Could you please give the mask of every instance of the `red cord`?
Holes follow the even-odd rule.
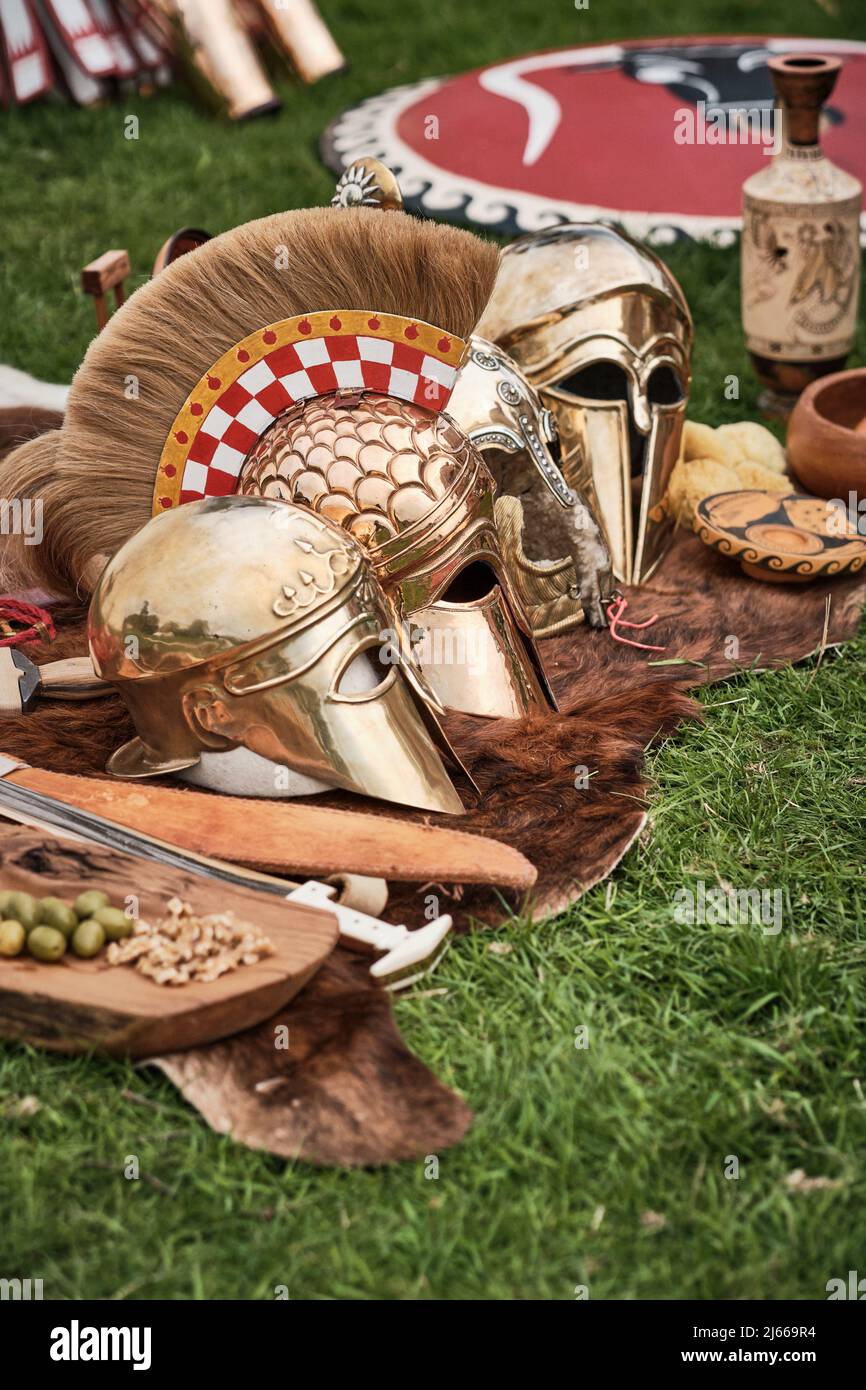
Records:
[[[0,600],[0,627],[6,630],[6,635],[0,636],[0,647],[7,647],[37,641],[53,641],[56,634],[54,623],[48,611],[40,607],[4,595]],[[22,630],[16,632],[9,630],[11,624],[24,624]]]
[[[658,620],[658,615],[654,614],[651,618],[641,623],[628,622],[624,620],[623,615],[628,605],[627,601],[623,595],[616,591],[607,602],[608,612],[609,632],[613,640],[640,649],[652,651],[665,651],[665,646],[656,646],[634,641],[621,635],[618,631],[618,627],[641,629],[651,626]]]

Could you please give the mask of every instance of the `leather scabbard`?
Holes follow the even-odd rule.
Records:
[[[359,874],[397,881],[492,884],[514,890],[528,890],[536,880],[536,869],[518,850],[490,838],[407,820],[298,803],[247,799],[139,783],[132,785],[23,766],[8,774],[7,780],[190,851],[278,874],[307,874],[321,879],[336,874]]]

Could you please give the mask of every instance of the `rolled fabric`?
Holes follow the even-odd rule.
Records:
[[[189,81],[210,104],[226,108],[231,119],[239,120],[279,109],[281,105],[267,78],[248,34],[239,21],[230,0],[157,0],[159,7],[170,20],[175,34],[176,54]]]
[[[311,84],[330,74],[343,70],[348,65],[313,0],[260,0],[256,1],[274,41],[288,54],[301,80]]]

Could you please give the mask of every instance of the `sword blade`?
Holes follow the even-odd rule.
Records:
[[[295,882],[232,866],[224,862],[179,849],[167,842],[147,836],[95,814],[69,805],[40,792],[25,788],[0,777],[0,813],[5,812],[13,819],[26,816],[48,828],[68,832],[110,849],[144,858],[236,886],[265,892],[284,897],[296,886]]]

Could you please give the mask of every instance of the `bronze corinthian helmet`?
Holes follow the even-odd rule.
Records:
[[[518,239],[503,250],[499,278],[476,330],[509,353],[558,418],[563,472],[568,483],[581,493],[604,531],[615,577],[626,583],[640,583],[652,573],[664,553],[672,526],[660,504],[679,451],[689,389],[693,329],[689,309],[678,283],[654,252],[614,229],[600,224],[565,224]]]

